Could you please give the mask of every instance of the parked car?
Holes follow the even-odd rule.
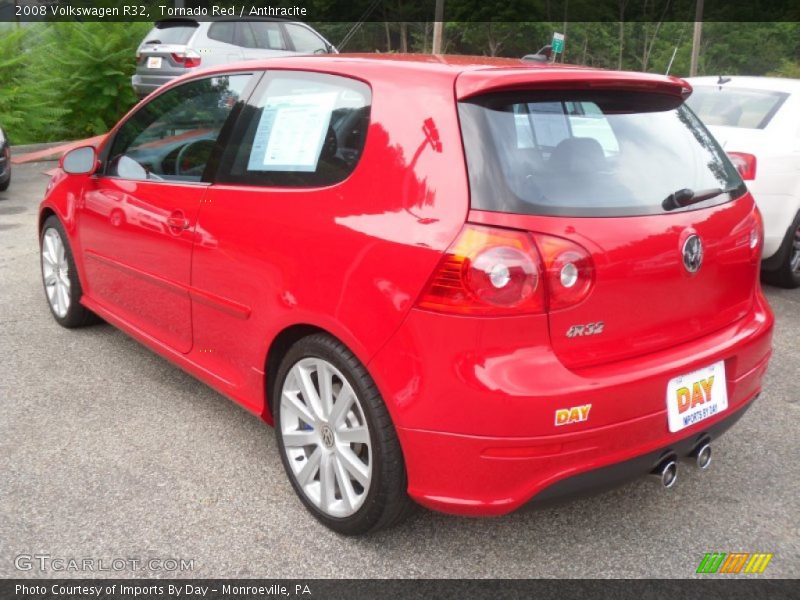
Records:
[[[800,80],[759,77],[695,77],[689,80],[695,89],[688,102],[736,164],[754,197],[764,218],[765,231],[763,273],[768,282],[788,288],[800,287]]]
[[[679,458],[708,468],[712,442],[733,424],[758,396],[771,351],[773,317],[757,282],[763,232],[760,216],[734,165],[683,101],[689,90],[683,80],[654,75],[526,64],[509,59],[345,55],[268,60],[221,67],[172,82],[123,118],[101,145],[68,152],[40,207],[42,271],[47,300],[55,320],[66,328],[84,325],[95,313],[275,426],[281,460],[298,497],[318,520],[340,533],[359,534],[398,523],[415,502],[445,512],[474,515],[504,514],[528,502],[570,494],[652,472],[666,488],[676,481]]]
[[[158,21],[139,46],[136,57],[137,69],[131,80],[134,90],[139,97],[144,97],[159,87],[175,78],[199,68],[223,65],[238,61],[304,54],[325,54],[337,52],[333,45],[312,28],[304,23],[265,19],[245,20],[223,19],[212,21],[202,21],[182,18]]]
[[[4,191],[9,188],[11,179],[11,168],[10,143],[3,129],[0,127],[0,191]]]

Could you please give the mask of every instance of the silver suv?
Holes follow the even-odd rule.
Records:
[[[198,21],[191,19],[170,19],[157,22],[138,48],[136,57],[137,69],[131,80],[134,90],[139,97],[143,97],[169,81],[194,69],[245,60],[260,59],[284,55],[336,53],[336,49],[316,31],[303,23],[274,20],[232,20]]]

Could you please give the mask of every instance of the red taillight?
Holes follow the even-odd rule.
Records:
[[[542,313],[572,305],[584,299],[591,288],[594,271],[588,252],[570,241],[548,235],[470,224],[466,224],[455,241],[446,252],[418,302],[420,307],[441,312],[491,316]]]
[[[524,232],[467,224],[445,254],[418,303],[420,307],[445,312],[464,314],[497,315],[543,312],[544,304],[540,276],[541,268],[539,256],[529,235]]]
[[[191,51],[188,51],[184,53],[171,53],[171,56],[174,62],[186,68],[194,68],[200,66],[201,62],[201,57],[197,54]]]
[[[751,154],[736,152],[728,152],[728,155],[731,161],[736,168],[743,180],[748,181],[754,180],[756,176],[757,161],[755,156]]]
[[[540,234],[534,234],[540,252],[544,263],[547,285],[548,310],[556,310],[577,304],[586,298],[592,286],[594,278],[594,266],[590,255],[587,250],[575,243],[559,237]]]
[[[764,234],[763,219],[758,208],[754,208],[752,215],[753,215],[753,223],[750,234],[749,242],[751,255],[751,259],[754,262],[759,262],[761,258]]]

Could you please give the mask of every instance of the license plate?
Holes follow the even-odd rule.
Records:
[[[669,432],[676,432],[717,414],[727,409],[728,403],[724,361],[720,361],[709,366],[672,379],[668,383],[666,396]]]
[[[147,68],[154,69],[161,68],[162,64],[162,57],[148,57],[147,62]]]

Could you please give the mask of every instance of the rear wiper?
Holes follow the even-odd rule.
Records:
[[[725,193],[732,193],[735,189],[728,189],[714,188],[696,191],[686,188],[673,192],[662,201],[662,208],[666,211],[671,211],[679,208],[683,208],[703,201],[711,199]]]
[[[144,43],[146,44],[159,44],[163,43],[159,40],[155,39],[151,40],[149,40]]]

